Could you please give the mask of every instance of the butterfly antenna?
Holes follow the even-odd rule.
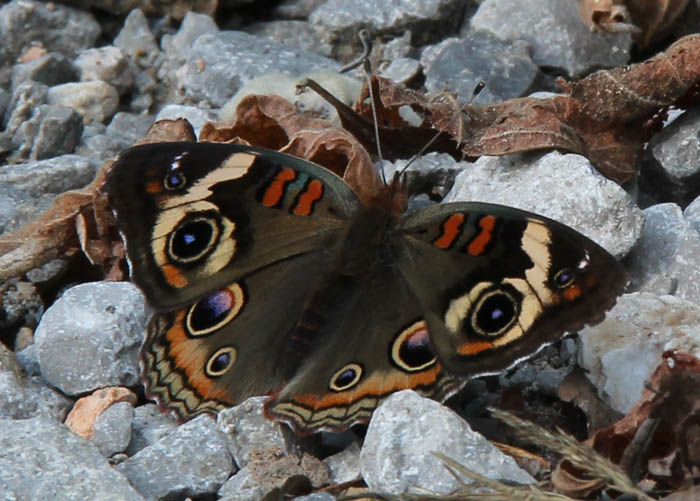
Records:
[[[447,125],[451,125],[465,108],[470,105],[476,96],[482,91],[485,86],[484,82],[480,80],[475,87],[467,103],[456,112],[449,121]],[[418,153],[413,156],[400,172],[402,174],[406,171],[411,164],[424,154],[427,149],[432,145],[443,132],[444,131],[438,131],[421,149]]]
[[[371,63],[369,59],[372,49],[372,43],[370,33],[368,29],[362,29],[357,33],[363,48],[362,54],[356,59],[349,63],[339,70],[340,74],[349,71],[362,65],[364,70],[366,82],[369,91],[370,101],[370,106],[372,111],[375,137],[375,143],[383,184],[387,184],[383,166],[383,158],[380,140],[378,119],[372,82],[371,79],[372,72]]]

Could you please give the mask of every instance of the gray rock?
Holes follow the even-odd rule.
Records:
[[[641,234],[643,222],[643,214],[630,197],[618,184],[605,178],[595,170],[587,159],[577,154],[563,154],[556,151],[544,154],[521,154],[498,157],[480,157],[475,163],[466,165],[464,171],[456,177],[454,186],[444,202],[465,201],[479,201],[506,205],[543,215],[567,225],[587,236],[619,258],[628,253]]]
[[[35,198],[47,193],[57,194],[72,189],[80,188],[88,184],[93,180],[97,167],[90,159],[77,155],[70,154],[45,160],[34,161],[20,164],[0,166],[0,183],[7,183]]]
[[[0,343],[0,419],[26,419],[41,416],[58,421],[63,421],[72,406],[72,401],[41,382],[30,378],[25,374],[14,353]]]
[[[161,109],[155,119],[155,122],[162,120],[172,120],[180,118],[185,118],[192,126],[195,132],[195,136],[198,137],[202,127],[207,122],[216,121],[217,117],[215,112],[208,110],[203,110],[193,106],[189,106],[170,104]]]
[[[36,198],[32,197],[27,193],[10,184],[0,181],[0,234],[5,233],[9,233],[38,218],[50,205],[55,197],[55,195],[49,194]],[[4,169],[0,166],[0,173]]]
[[[29,80],[51,86],[63,83],[75,81],[78,79],[78,72],[72,61],[61,54],[56,52],[50,52],[25,64],[18,64],[13,67],[12,82],[12,89],[16,88],[20,84]]]
[[[700,231],[700,196],[697,198],[687,206],[683,213],[684,216],[699,233]]]
[[[167,59],[174,60],[181,65],[186,62],[192,47],[195,42],[201,35],[218,33],[219,29],[215,22],[210,16],[194,12],[188,12],[183,19],[178,32],[174,35],[164,35],[161,41],[161,45]]]
[[[224,440],[215,427],[214,421],[209,416],[200,416],[180,427],[156,443],[142,450],[114,468],[126,475],[132,485],[147,499],[156,499],[192,496],[201,496],[215,493],[224,483],[232,473],[234,466]]]
[[[299,496],[294,499],[297,501],[334,501],[336,498],[328,492],[317,492],[306,496]]]
[[[101,31],[100,26],[90,13],[58,4],[52,4],[52,8],[46,3],[34,0],[14,0],[0,8],[0,39],[3,40],[4,51],[13,58],[17,58],[33,43],[40,42],[45,47],[49,47],[53,51],[60,52],[69,57],[75,57],[83,48],[92,47],[96,41]]]
[[[143,497],[137,493],[122,474],[114,470],[93,444],[74,434],[65,425],[49,419],[40,417],[31,419],[19,420],[0,419],[0,483],[4,499],[10,500],[65,501],[96,499],[108,501],[142,501]]]
[[[375,412],[370,422],[360,456],[360,465],[363,477],[370,489],[398,494],[416,491],[421,488],[440,493],[449,493],[459,488],[459,484],[438,459],[434,456],[433,451],[443,453],[473,471],[493,479],[505,479],[519,483],[531,483],[536,482],[529,474],[519,468],[512,458],[504,454],[481,435],[471,430],[468,424],[453,411],[432,400],[421,397],[411,390],[405,390],[393,394],[383,402]]]
[[[137,383],[139,372],[137,356],[147,318],[143,296],[133,284],[125,282],[97,282],[78,285],[68,290],[44,314],[35,334],[42,374],[47,381],[69,395],[76,395],[107,386],[132,386]]]
[[[118,112],[113,118],[106,129],[106,134],[112,137],[118,137],[129,146],[141,139],[146,135],[150,127],[154,121],[152,115],[137,114],[122,112]]]
[[[505,40],[525,40],[532,46],[532,59],[540,66],[558,68],[567,72],[569,76],[575,77],[600,67],[612,67],[624,64],[629,60],[632,42],[630,34],[605,34],[592,32],[581,20],[575,2],[562,2],[558,0],[485,0],[470,20],[470,29],[488,31]]]
[[[251,451],[263,447],[273,447],[282,451],[286,454],[298,454],[302,449],[299,438],[287,427],[271,421],[265,418],[263,412],[263,403],[267,397],[252,397],[235,407],[222,411],[218,414],[216,428],[224,436],[229,451],[240,469],[247,465]]]
[[[7,111],[10,100],[10,96],[9,92],[2,87],[0,87],[0,124],[4,124],[4,118]]]
[[[581,345],[580,362],[590,380],[596,385],[613,409],[626,414],[640,398],[645,387],[645,383],[662,360],[661,355],[665,350],[674,349],[700,356],[700,305],[672,296],[659,296],[648,293],[633,293],[622,296],[603,322],[580,332]]]
[[[413,46],[436,41],[447,34],[456,33],[464,14],[464,2],[456,0],[398,0],[390,2],[379,0],[359,0],[351,3],[341,0],[329,0],[318,7],[309,17],[310,22],[325,28],[334,41],[336,55],[349,55],[337,53],[337,48],[345,43],[355,45],[357,41],[357,33],[360,29],[367,28],[374,34],[397,34],[411,29]]]
[[[287,47],[315,53],[328,57],[332,56],[332,46],[326,42],[317,27],[306,21],[298,20],[275,20],[255,23],[245,28],[246,32],[252,35],[273,40]]]
[[[9,328],[18,325],[36,326],[44,311],[44,304],[34,284],[16,279],[12,279],[0,287],[0,328]]]
[[[692,201],[700,191],[700,138],[700,108],[689,109],[652,138],[646,151],[650,152],[643,165],[640,186],[659,200],[675,202],[683,206]]]
[[[84,82],[68,83],[51,87],[48,91],[47,99],[49,104],[63,105],[74,109],[84,117],[86,124],[93,121],[106,122],[115,114],[119,105],[119,92],[111,85],[102,81],[88,81]]]
[[[84,138],[75,152],[82,156],[91,158],[100,164],[107,160],[116,158],[120,152],[134,144],[121,136],[110,136],[103,133],[98,135]]]
[[[632,278],[632,288],[639,291],[652,292],[658,295],[671,294],[700,304],[700,235],[688,220],[683,217],[680,207],[675,204],[670,203],[651,206],[644,210],[645,220],[641,237],[627,259],[628,269]]]
[[[132,421],[134,417],[134,409],[129,402],[117,402],[106,409],[96,420],[94,426],[94,433],[92,441],[99,449],[104,456],[109,457],[115,454],[125,451],[130,442],[132,429]]]
[[[383,77],[388,78],[396,82],[406,84],[415,78],[420,74],[421,68],[420,62],[416,59],[405,57],[393,59],[388,65],[380,69],[379,74]]]
[[[311,13],[327,0],[281,0],[275,4],[271,13],[274,18],[297,19],[303,19],[308,18]]]
[[[288,48],[283,45],[267,39],[253,36],[246,33],[229,31],[200,36],[194,44],[187,63],[185,72],[181,77],[178,84],[189,100],[216,108],[221,106],[244,84],[250,80],[274,71],[297,76],[313,71],[325,69],[335,71],[340,67],[335,61],[310,53],[295,49]],[[237,68],[234,73],[230,68]]]
[[[113,46],[104,46],[106,47],[94,48],[83,51],[75,61],[76,66],[80,73],[80,81],[103,81],[111,85],[117,90],[120,95],[123,95],[133,88],[134,80],[134,70],[128,59],[124,54],[120,48]]]
[[[428,91],[436,93],[444,91],[446,85],[450,92],[457,93],[460,103],[465,104],[471,98],[475,86],[482,80],[486,85],[474,101],[479,104],[491,104],[528,94],[541,75],[537,66],[531,59],[529,45],[523,40],[511,42],[500,39],[488,32],[470,32],[467,36],[460,38],[449,38],[424,50],[421,59],[426,78],[425,85]]]
[[[350,446],[340,452],[328,457],[323,460],[324,464],[328,467],[333,484],[344,483],[356,479],[360,476],[360,466],[359,462],[360,448],[357,442],[353,442]]]
[[[40,378],[41,374],[38,358],[38,352],[36,344],[31,344],[15,352],[15,356],[17,361],[27,375],[33,378]]]
[[[153,66],[160,55],[160,51],[143,12],[139,9],[133,9],[129,14],[125,20],[122,29],[114,40],[113,44],[142,68],[148,68]]]
[[[13,141],[17,146],[17,151],[12,156],[13,161],[32,160],[42,160],[65,154],[73,153],[80,139],[83,128],[83,119],[81,115],[72,109],[64,106],[56,105],[41,105],[35,109],[31,118],[18,127],[13,136]]]
[[[252,475],[248,468],[244,467],[224,483],[217,493],[219,497],[219,501],[258,501],[264,497],[266,493],[257,480]]]
[[[129,456],[132,456],[141,450],[149,446],[154,444],[167,435],[177,429],[177,421],[172,415],[160,411],[156,405],[150,403],[135,408],[130,442],[126,451]]]
[[[26,121],[31,117],[33,110],[46,102],[48,94],[49,87],[43,84],[31,81],[27,81],[18,85],[13,91],[5,117],[6,119],[4,123],[8,133],[12,134]]]

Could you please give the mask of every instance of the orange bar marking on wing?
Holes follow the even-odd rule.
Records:
[[[493,343],[486,341],[481,341],[477,342],[467,342],[460,345],[457,350],[460,355],[474,355],[488,350],[493,349]]]
[[[458,213],[452,215],[443,223],[442,228],[443,232],[441,236],[433,242],[435,246],[444,249],[449,248],[461,233],[461,228],[465,220],[464,214]]]
[[[313,206],[316,201],[322,198],[324,188],[322,183],[315,179],[310,182],[305,191],[301,194],[293,211],[294,214],[308,216],[313,212]]]
[[[265,192],[262,200],[262,204],[267,207],[273,207],[277,205],[284,195],[286,184],[296,178],[297,174],[293,169],[285,168],[277,174],[277,175]]]
[[[484,216],[479,221],[479,226],[483,229],[469,244],[467,248],[467,252],[472,255],[480,255],[485,251],[486,247],[492,238],[492,233],[497,219],[493,216]]]

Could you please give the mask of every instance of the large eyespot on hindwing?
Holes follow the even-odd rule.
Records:
[[[192,337],[206,336],[228,324],[240,313],[246,301],[244,290],[240,284],[234,283],[225,288],[213,292],[190,307],[185,318],[185,325],[187,334]]]
[[[414,372],[421,371],[436,364],[437,359],[431,347],[430,343],[429,332],[425,321],[420,320],[403,329],[395,338],[390,347],[390,356],[392,363],[402,370],[408,372]]]
[[[223,376],[226,373],[232,368],[236,361],[237,357],[237,350],[232,346],[225,346],[215,351],[209,358],[205,367],[205,372],[207,376],[215,378]]]
[[[363,370],[362,366],[356,363],[350,363],[339,369],[329,380],[329,388],[333,391],[338,392],[350,389],[357,385],[361,379],[363,374]]]

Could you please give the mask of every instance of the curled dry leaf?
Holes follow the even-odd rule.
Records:
[[[63,193],[56,198],[50,208],[37,220],[11,234],[0,236],[0,282],[19,276],[56,258],[68,258],[82,251],[92,264],[100,267],[108,280],[124,279],[120,264],[124,255],[124,249],[116,231],[112,213],[108,206],[107,197],[99,191],[112,161],[105,163],[93,182],[84,188]],[[181,119],[158,122],[152,126],[146,136],[139,143],[186,140],[194,140],[192,128],[187,121]]]
[[[697,481],[700,474],[700,379],[700,359],[690,354],[669,350],[662,355],[663,361],[652,375],[640,400],[628,414],[610,427],[598,431],[588,442],[595,450],[615,463],[625,467],[632,478],[639,473],[631,470],[639,468],[642,476],[654,476],[653,480],[663,483],[666,488],[677,488],[689,481]],[[559,467],[567,470],[560,478],[566,478],[566,484],[579,485],[570,479],[577,476],[575,470],[565,463]],[[659,467],[653,468],[648,465],[658,460],[671,461],[662,477]],[[585,484],[587,478],[578,478]]]
[[[200,141],[223,142],[244,142],[251,145],[278,150],[319,164],[343,177],[363,201],[369,200],[381,189],[382,183],[368,153],[353,135],[347,131],[334,126],[326,120],[309,118],[299,113],[291,103],[276,95],[250,95],[242,100],[236,110],[236,118],[234,124],[205,124],[200,134]]]
[[[648,47],[665,35],[679,18],[687,6],[689,0],[579,0],[579,12],[583,20],[591,30],[610,33],[629,32],[634,33],[636,42],[643,48]]]
[[[636,176],[645,143],[660,129],[667,110],[671,105],[686,108],[700,103],[700,35],[690,35],[676,42],[666,51],[643,63],[598,72],[575,83],[558,81],[565,93],[549,98],[516,98],[491,106],[468,105],[463,109],[462,120],[454,120],[458,108],[447,94],[433,100],[385,79],[375,78],[379,96],[377,109],[382,145],[388,143],[392,152],[414,152],[439,130],[449,135],[431,146],[427,151],[446,151],[457,157],[478,157],[482,155],[503,155],[535,150],[556,148],[584,155],[606,176],[620,183],[627,182]],[[351,117],[352,111],[336,105],[344,123],[370,150],[374,145],[370,111],[366,102],[368,92],[366,88],[355,107],[360,111]],[[408,124],[402,112],[408,108],[419,118],[415,125]]]

